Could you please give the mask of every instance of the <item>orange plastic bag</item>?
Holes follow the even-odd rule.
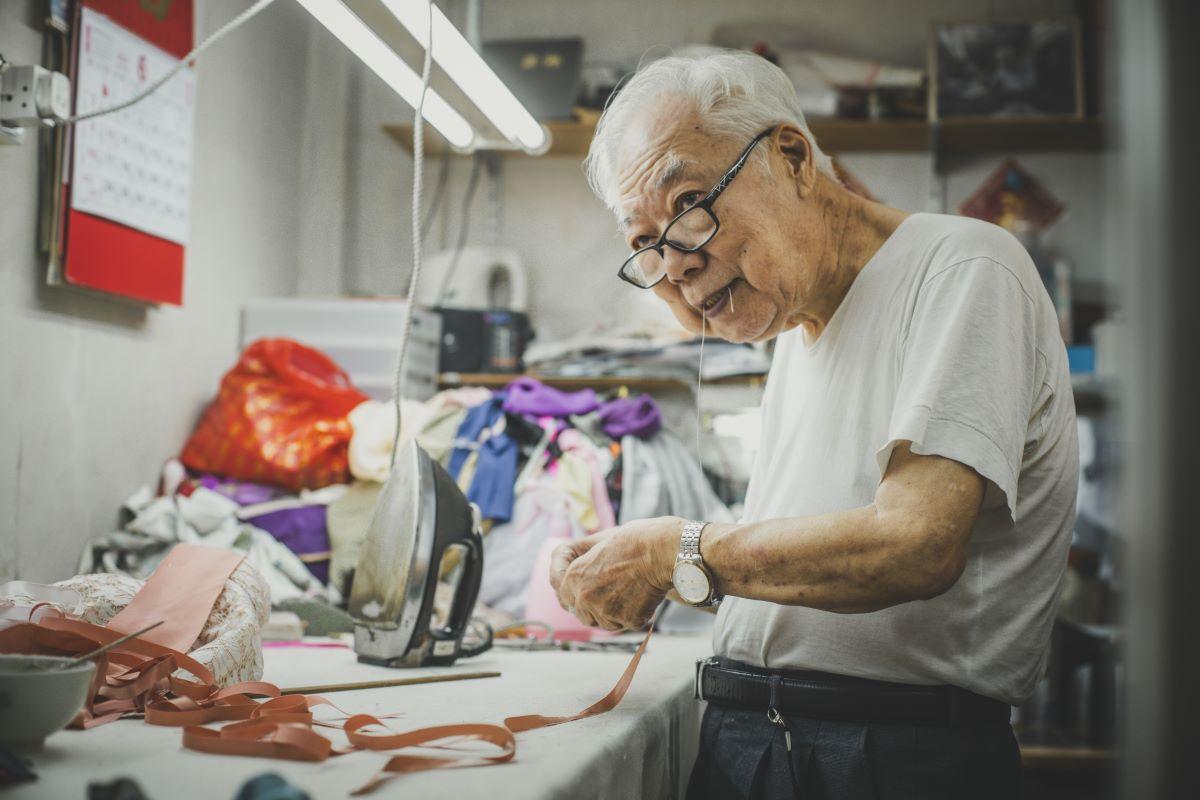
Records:
[[[223,377],[218,395],[208,408],[180,456],[186,467],[231,478],[275,485],[295,491],[349,481],[347,447],[353,431],[346,415],[368,397],[353,387],[346,373],[324,354],[290,339],[260,339],[246,348],[236,366]]]

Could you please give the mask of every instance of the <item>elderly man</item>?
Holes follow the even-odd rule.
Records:
[[[1009,233],[980,221],[933,214],[909,214],[862,199],[843,188],[804,122],[792,87],[780,69],[750,54],[722,53],[694,59],[664,58],[638,72],[610,105],[598,126],[587,164],[594,189],[617,215],[631,251],[619,277],[662,298],[685,328],[739,342],[777,341],[763,405],[763,434],[741,522],[732,525],[666,518],[634,522],[559,548],[550,575],[563,605],[586,623],[620,630],[643,625],[666,594],[698,606],[719,603],[713,657],[697,666],[698,691],[708,704],[688,797],[923,798],[1011,798],[1019,794],[1019,754],[1009,722],[1010,706],[1028,699],[1042,670],[1071,534],[1078,463],[1072,392],[1056,315],[1028,254]]]

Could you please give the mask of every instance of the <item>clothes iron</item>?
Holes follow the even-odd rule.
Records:
[[[355,622],[354,648],[360,661],[394,667],[411,667],[452,664],[458,657],[481,653],[487,646],[471,649],[463,647],[463,638],[473,613],[482,575],[483,551],[478,508],[469,503],[448,473],[411,439],[400,445],[391,471],[379,498],[361,553],[351,587],[349,611]],[[434,620],[434,599],[444,555],[456,549],[460,550],[457,585],[443,625]]]

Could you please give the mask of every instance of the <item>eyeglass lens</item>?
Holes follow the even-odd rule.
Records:
[[[666,242],[678,248],[691,251],[698,249],[708,242],[715,233],[717,226],[715,219],[703,208],[695,207],[676,219],[667,229],[665,236]],[[653,249],[648,249],[637,254],[628,261],[624,271],[626,276],[640,285],[649,286],[659,281],[665,272],[665,245],[661,252]]]

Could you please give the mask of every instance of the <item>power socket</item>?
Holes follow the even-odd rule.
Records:
[[[12,127],[22,127],[40,124],[45,121],[62,122],[70,117],[71,93],[70,80],[65,74],[52,71],[38,65],[10,66],[0,74],[0,124]]]

